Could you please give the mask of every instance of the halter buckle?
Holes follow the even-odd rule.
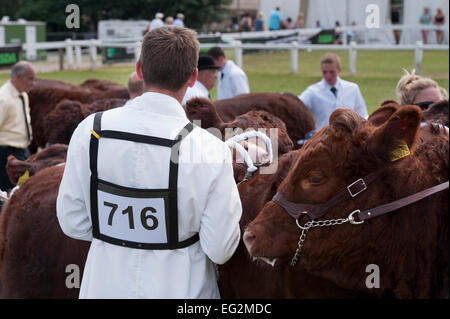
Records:
[[[351,197],[355,197],[359,194],[367,189],[367,186],[365,182],[362,178],[360,178],[351,184],[347,186],[347,189]],[[361,184],[362,186],[363,187],[355,192],[352,192],[351,188],[357,184]]]

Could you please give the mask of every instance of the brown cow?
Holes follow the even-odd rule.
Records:
[[[258,265],[252,262],[241,239],[237,249],[228,262],[223,265],[219,265],[219,285],[221,297],[226,299],[233,298],[280,298],[277,294],[281,291],[282,279],[282,271],[270,269],[270,266],[264,265]],[[292,151],[281,156],[278,160],[278,168],[276,172],[272,174],[263,174],[256,172],[252,178],[238,185],[239,192],[242,204],[242,216],[240,222],[241,234],[248,224],[255,218],[257,214],[272,197],[275,193],[277,188],[286,175],[290,167],[292,160],[296,153]]]
[[[268,136],[271,140],[272,146],[278,148],[273,151],[275,157],[280,156],[288,152],[293,149],[293,144],[287,133],[286,127],[283,121],[282,121],[277,117],[265,111],[255,111],[253,110],[239,116],[229,123],[224,124],[223,134],[225,140],[237,134],[248,131],[250,129],[258,131],[262,129],[262,132]],[[243,180],[246,174],[247,166],[242,160],[236,160],[241,157],[237,156],[235,151],[233,151],[233,169],[236,182],[239,182]],[[276,129],[277,134],[272,134],[270,128]],[[264,144],[262,141],[257,141],[258,145]],[[253,143],[254,138],[250,139]],[[249,149],[245,145],[244,148]]]
[[[423,120],[426,121],[430,121],[443,124],[448,127],[449,125],[449,104],[448,100],[442,100],[444,101],[439,101],[434,103],[428,107],[429,108],[424,111],[423,112]]]
[[[202,120],[202,128],[216,127],[221,129],[221,121],[228,122],[240,115],[252,110],[264,110],[280,118],[285,123],[289,136],[297,149],[297,141],[303,139],[305,134],[313,130],[315,126],[313,115],[296,96],[286,93],[282,94],[274,93],[251,93],[237,96],[233,98],[215,101],[213,105],[209,99],[196,99],[192,104],[190,99],[186,104],[186,112],[190,120]]]
[[[270,201],[247,228],[243,236],[247,249],[252,256],[277,258],[276,265],[290,263],[298,247],[301,230],[287,211],[299,217],[299,224],[306,228],[311,224],[305,224],[308,219],[302,211],[317,217],[325,227],[309,228],[296,264],[294,268],[321,278],[350,291],[370,293],[376,296],[389,296],[399,298],[448,298],[449,286],[449,261],[448,188],[420,201],[381,216],[366,220],[360,225],[349,224],[349,214],[357,210],[372,209],[448,181],[449,142],[448,133],[437,125],[428,125],[420,128],[421,110],[416,106],[403,106],[395,109],[391,105],[378,111],[378,125],[364,120],[350,109],[338,109],[330,116],[330,125],[324,128],[311,138],[299,152],[286,178],[277,190],[285,199]],[[345,189],[354,181],[367,176],[375,172],[372,183],[353,199]],[[374,281],[367,282],[368,276],[377,269],[380,281],[378,288],[373,288]],[[335,194],[347,194],[345,200],[336,200]],[[359,182],[353,192],[364,189]],[[326,215],[320,218],[322,207]]]
[[[67,152],[68,146],[63,144],[55,144],[48,147],[37,153],[32,155],[27,159],[23,161],[17,159],[12,155],[9,156],[7,160],[6,169],[9,178],[12,184],[17,184],[18,180],[27,170],[30,178],[32,176],[40,170],[46,167],[55,165],[66,162]]]
[[[55,108],[58,103],[65,99],[76,101],[83,103],[91,103],[100,99],[113,98],[129,99],[127,88],[111,82],[108,85],[105,81],[93,80],[86,80],[84,86],[77,86],[59,81],[42,79],[36,79],[35,83],[28,94],[30,101],[30,111],[31,123],[33,134],[33,140],[29,150],[35,153],[38,147],[44,148],[46,143],[43,127],[43,117]],[[109,87],[113,88],[109,90],[104,90]]]
[[[58,166],[51,166],[40,171],[25,182],[11,197],[0,214],[0,298],[77,298],[79,293],[76,276],[82,274],[90,243],[89,242],[72,239],[64,235],[59,226],[56,215],[56,198],[64,167]]]
[[[187,101],[185,107],[185,111],[188,118],[191,122],[200,121],[200,126],[205,129],[211,128],[213,127],[219,129],[223,133],[226,124],[222,118],[218,114],[215,106],[211,100],[204,98],[197,97]]]
[[[434,103],[428,106],[424,109],[422,109],[422,122],[426,122],[430,121],[434,123],[443,124],[448,127],[449,125],[449,104],[448,100],[442,100]],[[396,101],[388,99],[383,101],[380,105],[381,106],[394,104],[394,107],[400,105]]]
[[[126,101],[125,99],[111,98],[106,99],[102,99],[89,104],[82,104],[81,102],[70,100],[63,100],[43,118],[43,128],[46,144],[54,144],[56,143],[69,144],[73,132],[81,121],[90,114],[100,111],[106,110],[124,105]]]
[[[325,298],[355,298],[368,297],[363,293],[352,291],[339,287],[331,282],[307,273],[301,269],[294,269],[288,265],[276,263],[273,268],[261,261],[253,262],[247,251],[241,237],[240,242],[233,256],[224,264],[219,266],[219,287],[222,298],[229,299],[242,298],[246,299],[253,298]],[[250,179],[239,184],[238,188],[243,208],[240,226],[242,235],[247,226],[257,215],[266,203],[270,201],[275,194],[278,187],[286,176],[297,153],[302,150],[287,152],[278,159],[278,168],[276,172],[271,174],[263,174],[259,171]]]

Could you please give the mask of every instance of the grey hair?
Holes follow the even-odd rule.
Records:
[[[29,71],[30,65],[26,62],[19,62],[15,64],[14,64],[11,70],[11,79],[14,79],[16,76],[21,75],[25,75]]]

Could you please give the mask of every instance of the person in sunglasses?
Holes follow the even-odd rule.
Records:
[[[426,110],[430,105],[438,101],[444,100],[448,100],[448,92],[443,88],[438,85],[438,83],[430,78],[420,76],[416,74],[414,69],[411,73],[405,70],[405,74],[401,78],[397,84],[396,91],[397,98],[400,105],[418,105],[422,110]]]

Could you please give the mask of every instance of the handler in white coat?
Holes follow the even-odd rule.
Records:
[[[322,58],[320,64],[322,76],[322,80],[308,87],[298,97],[312,113],[315,119],[316,125],[315,129],[318,131],[329,124],[329,116],[338,108],[351,108],[362,117],[367,119],[368,115],[366,105],[358,85],[355,83],[343,80],[338,76],[341,71],[341,62],[339,56],[333,53],[327,53]]]
[[[146,92],[122,107],[89,116],[77,127],[70,142],[66,165],[57,200],[57,216],[63,232],[73,238],[92,241],[86,263],[80,290],[80,298],[220,298],[214,263],[223,264],[231,257],[237,247],[240,238],[239,221],[242,211],[240,199],[234,179],[229,148],[220,140],[204,130],[190,124],[180,103],[188,87],[193,85],[197,77],[197,64],[199,45],[194,31],[179,27],[164,27],[147,33],[143,41],[140,61],[136,63],[136,71],[144,80]],[[184,134],[177,138],[184,127]]]
[[[209,49],[208,51],[208,55],[211,55],[214,59],[216,65],[220,67],[221,72],[220,72],[218,77],[217,92],[217,100],[232,98],[238,95],[250,93],[249,84],[248,79],[244,71],[237,65],[233,61],[226,59],[225,53],[221,48],[216,46]]]

